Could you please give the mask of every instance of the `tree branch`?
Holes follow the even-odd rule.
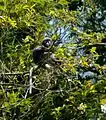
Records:
[[[21,72],[9,73],[0,73],[0,75],[18,75],[29,74],[29,71],[25,71],[27,72]]]

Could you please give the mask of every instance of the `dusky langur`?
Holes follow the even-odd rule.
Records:
[[[44,40],[43,38],[42,45],[37,47],[33,49],[33,60],[36,65],[48,67],[48,68],[52,66],[50,65],[57,64],[61,64],[61,61],[57,59],[51,51],[52,45],[53,47],[53,42],[51,38],[45,38]]]

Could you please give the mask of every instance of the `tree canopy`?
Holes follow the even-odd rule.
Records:
[[[101,109],[106,103],[106,4],[105,0],[1,0],[0,3],[0,119],[3,120],[46,120],[104,120],[106,119],[106,110]],[[34,65],[32,58],[32,52],[33,48],[41,44],[44,37],[49,37],[58,44],[54,46],[52,51],[58,59],[63,61],[61,65],[56,65],[50,70],[44,68],[40,68],[33,72],[33,87],[32,92],[33,93],[29,94],[29,71]]]

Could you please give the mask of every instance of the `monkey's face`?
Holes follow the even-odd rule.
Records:
[[[45,45],[47,46],[45,47],[50,47],[52,45],[51,41],[47,41]]]
[[[47,39],[43,41],[42,44],[44,47],[49,48],[52,46],[53,42],[51,40]]]

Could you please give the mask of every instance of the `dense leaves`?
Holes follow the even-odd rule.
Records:
[[[101,109],[101,105],[106,104],[106,6],[104,0],[37,0],[1,0],[0,3],[0,119],[3,120],[57,120],[91,120],[96,119],[101,120],[105,120],[106,116]],[[32,54],[31,52],[33,48],[41,44],[43,37],[51,37],[53,41],[56,41],[56,43],[52,50],[58,59],[63,61],[61,65],[55,65],[49,70],[42,67],[33,72],[33,79],[32,77],[34,87],[31,94],[29,94],[29,73],[30,69],[34,66],[32,59]]]

